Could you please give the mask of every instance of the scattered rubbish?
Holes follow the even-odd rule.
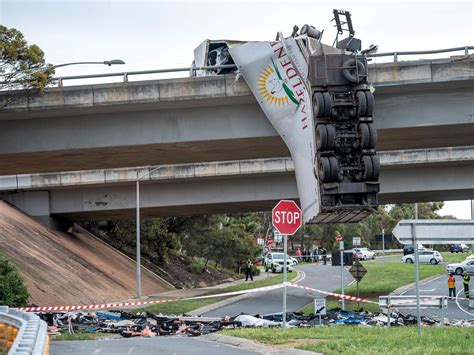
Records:
[[[143,312],[134,314],[126,311],[110,310],[108,311],[87,313],[79,311],[63,312],[41,312],[37,314],[48,324],[48,334],[53,335],[58,335],[62,332],[82,332],[93,333],[97,332],[119,334],[124,337],[184,336],[192,337],[211,333],[226,328],[253,327],[280,327],[282,320],[282,312],[264,315],[253,315],[243,314],[233,317],[201,317],[184,315],[180,316],[157,314]],[[337,308],[327,311],[327,315],[321,316],[312,314],[306,315],[296,312],[287,314],[287,325],[291,327],[310,327],[322,325],[329,326],[339,326],[343,325],[358,326],[387,326],[388,318],[386,314],[361,310],[357,311],[344,311]],[[390,326],[403,326],[416,324],[416,316],[393,311],[390,314]],[[444,319],[444,326],[474,327],[474,320],[457,320],[451,321]],[[442,321],[431,317],[421,316],[423,326],[440,326]]]

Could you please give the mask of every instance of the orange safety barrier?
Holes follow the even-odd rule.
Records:
[[[8,353],[9,350],[14,342],[19,330],[15,327],[5,323],[0,323],[0,347],[1,353]]]

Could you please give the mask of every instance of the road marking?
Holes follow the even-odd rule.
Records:
[[[431,292],[435,291],[434,287],[433,289],[427,290],[420,289],[419,291],[422,292]]]
[[[455,300],[456,304],[460,310],[467,314],[472,315],[470,316],[474,316],[474,313],[469,312],[463,309],[460,305],[458,301],[459,294],[465,291],[464,290],[463,288],[462,290],[461,290],[457,293],[456,298]]]

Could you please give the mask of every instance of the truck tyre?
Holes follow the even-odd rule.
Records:
[[[324,100],[323,95],[319,92],[315,92],[313,96],[313,109],[315,117],[323,117],[324,113]]]
[[[326,157],[321,157],[319,160],[318,169],[319,167],[319,178],[320,178],[322,182],[329,182],[331,177],[331,169],[329,159]]]
[[[330,124],[326,124],[327,139],[326,150],[333,150],[335,146],[336,134],[336,130],[334,125]]]
[[[318,124],[316,128],[316,139],[317,147],[318,151],[322,151],[326,150],[326,148],[328,141],[326,126],[327,125],[322,124]]]
[[[371,179],[372,177],[373,172],[372,161],[371,156],[365,155],[361,159],[363,171],[362,176],[363,181],[367,181]]]
[[[324,104],[324,117],[328,117],[331,116],[332,106],[332,98],[329,92],[323,92]]]
[[[380,161],[378,156],[373,155],[371,156],[370,156],[372,164],[372,175],[370,180],[368,181],[378,181],[380,173]]]
[[[357,101],[358,105],[358,116],[361,117],[365,117],[367,109],[367,99],[364,92],[362,91],[358,91],[356,94]]]
[[[370,131],[369,127],[367,123],[360,123],[359,126],[360,146],[362,149],[366,149],[369,148],[371,141]]]
[[[368,148],[371,149],[375,149],[377,141],[377,129],[376,129],[374,124],[373,123],[369,123],[368,126],[370,133],[370,143]]]
[[[330,176],[330,181],[333,182],[338,181],[339,166],[337,158],[333,156],[331,156],[330,158],[329,156],[330,168],[331,171]]]
[[[342,71],[344,77],[349,81],[356,83],[360,81],[365,77],[366,73],[366,69],[364,63],[359,60],[354,59],[356,58],[353,58],[346,60],[343,64],[344,69]]]
[[[373,115],[374,105],[374,96],[372,92],[370,91],[365,91],[366,100],[367,104],[366,117],[370,117]]]

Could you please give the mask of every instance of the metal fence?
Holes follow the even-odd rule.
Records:
[[[24,355],[28,354],[35,355],[49,354],[49,339],[47,333],[47,327],[46,323],[33,313],[28,313],[4,306],[0,306],[0,323],[6,324],[17,329],[15,338],[9,348],[8,355]],[[6,350],[6,346],[9,345],[7,336],[5,340],[5,350],[0,345],[0,353],[4,353]]]
[[[150,70],[112,73],[82,75],[78,75],[59,77],[54,77],[52,82],[56,82],[59,87],[63,86],[63,82],[67,80],[95,79],[99,78],[116,77],[121,77],[123,82],[128,82],[129,77],[132,76],[154,74],[174,73],[183,72],[189,72],[191,75],[197,71],[202,70],[231,69],[237,67],[234,65],[222,65],[220,66],[187,67],[164,69]],[[371,58],[384,57],[393,57],[393,62],[397,63],[400,56],[423,55],[446,53],[463,51],[465,55],[470,55],[469,50],[474,50],[474,46],[464,46],[462,47],[457,47],[444,49],[420,51],[400,51],[368,54],[367,57]]]

